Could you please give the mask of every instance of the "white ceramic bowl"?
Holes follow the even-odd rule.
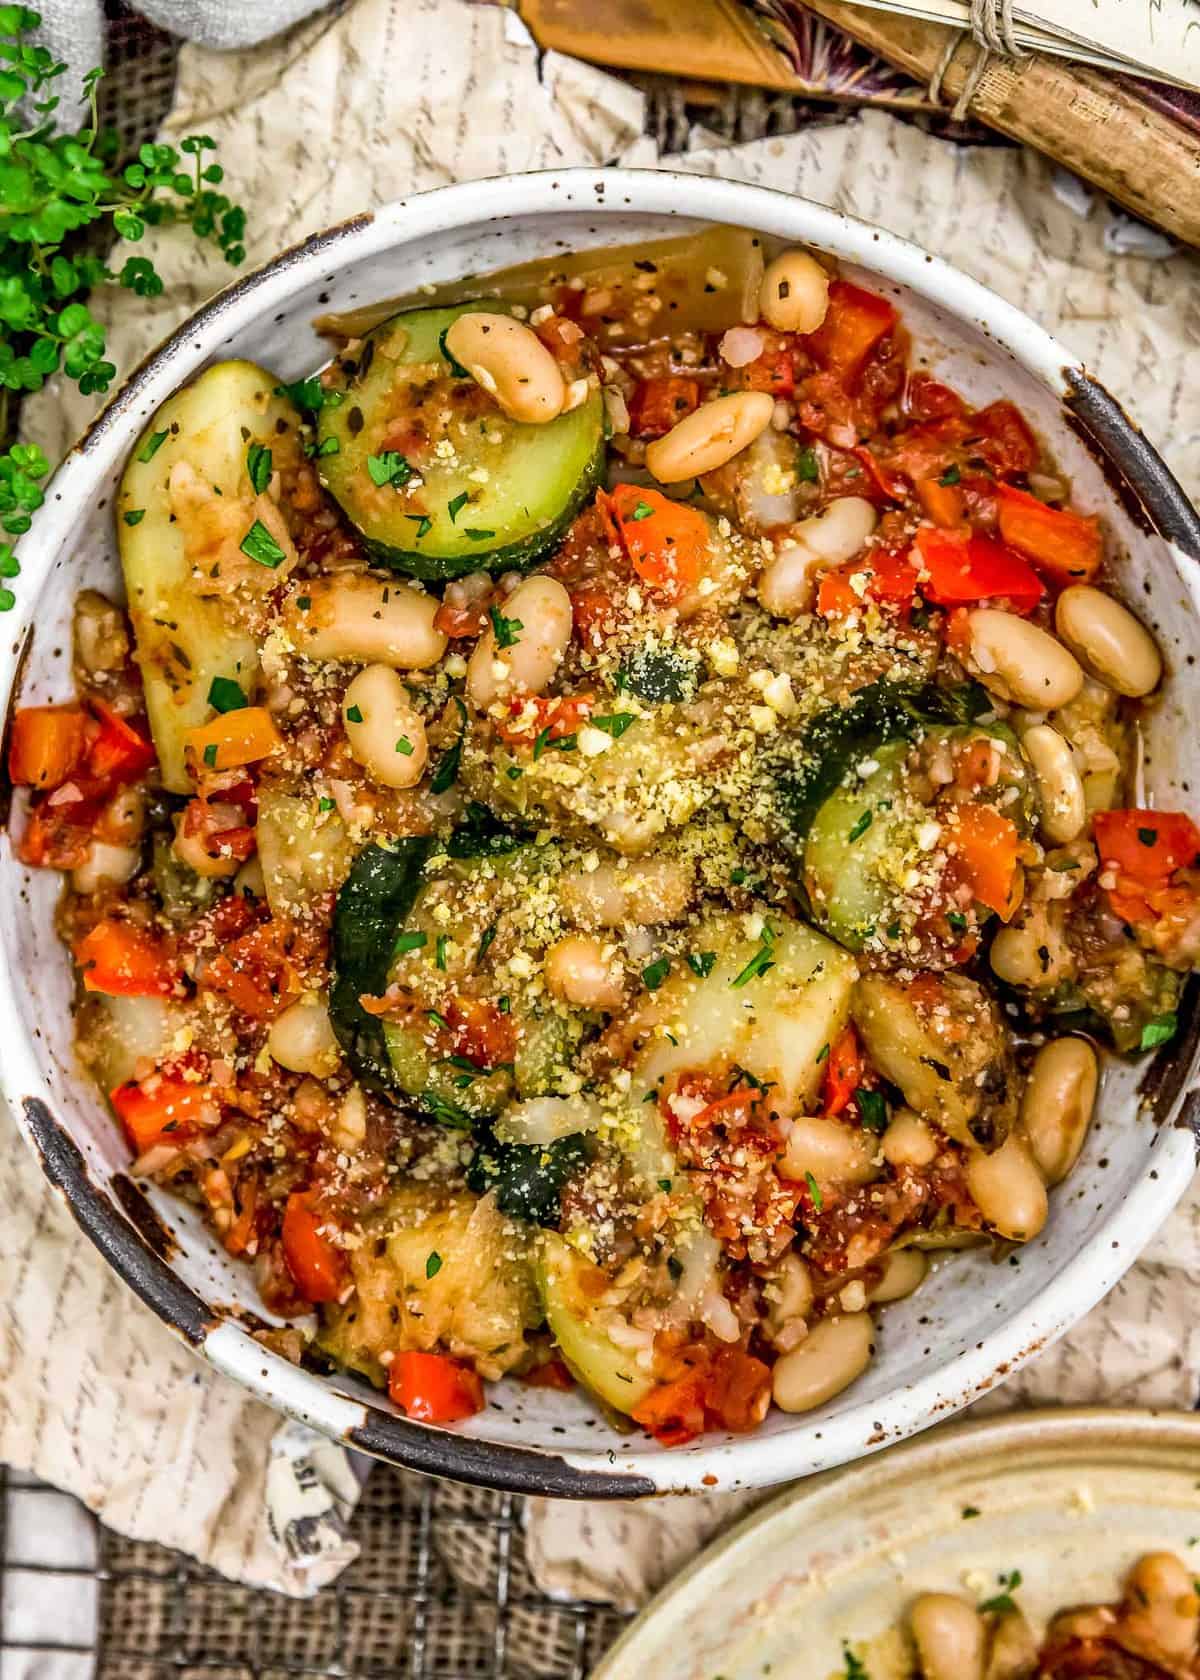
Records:
[[[1193,1025],[1160,1053],[1152,1074],[1152,1111],[1138,1111],[1139,1066],[1108,1069],[1090,1141],[1042,1236],[1000,1267],[979,1251],[944,1262],[915,1297],[886,1311],[875,1364],[859,1382],[818,1414],[773,1416],[751,1437],[712,1437],[666,1452],[641,1434],[618,1435],[585,1400],[506,1383],[493,1390],[484,1413],[452,1431],[410,1423],[354,1379],[299,1370],[262,1349],[246,1332],[262,1315],[247,1273],[230,1263],[187,1208],[130,1183],[121,1136],[71,1057],[72,969],[52,930],[58,877],[23,869],[0,837],[0,1003],[3,1091],[81,1226],[147,1305],[208,1359],[266,1401],[370,1452],[414,1468],[519,1491],[594,1497],[772,1484],[859,1457],[943,1418],[998,1382],[1081,1317],[1123,1273],[1182,1193],[1193,1169],[1193,1135],[1176,1124],[1196,1059]],[[314,237],[208,303],[136,372],[56,474],[33,530],[22,542],[18,608],[0,624],[0,708],[68,695],[71,602],[81,586],[119,587],[110,502],[128,450],[157,405],[214,359],[247,355],[292,380],[326,359],[312,317],[557,251],[680,233],[705,222],[741,225],[830,252],[850,272],[897,301],[928,365],[979,403],[1006,395],[1018,401],[1073,479],[1079,504],[1102,514],[1124,589],[1157,632],[1171,673],[1146,762],[1147,791],[1162,807],[1195,804],[1200,785],[1200,737],[1187,715],[1181,675],[1200,646],[1196,588],[1200,522],[1166,469],[1109,396],[1023,314],[909,243],[800,199],[753,187],[669,173],[576,170],[448,187],[391,206]]]

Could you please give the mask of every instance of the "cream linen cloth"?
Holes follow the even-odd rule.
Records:
[[[361,0],[344,14],[312,20],[273,43],[231,56],[185,47],[168,137],[197,127],[217,138],[232,194],[251,205],[250,260],[260,261],[310,232],[394,195],[501,172],[613,161],[672,167],[782,187],[883,224],[959,264],[1057,332],[1134,411],[1192,493],[1200,492],[1200,394],[1184,373],[1200,334],[1200,269],[1194,256],[1118,257],[1109,214],[1034,156],[1003,148],[956,149],[878,112],[790,137],[663,160],[643,133],[642,96],[619,80],[552,53],[540,59],[512,14],[458,0]],[[289,1525],[294,1493],[281,1466],[313,1449],[289,1434],[277,1453],[278,1419],[189,1357],[110,1274],[44,1187],[5,1117],[0,1122],[0,1458],[78,1492],[112,1527],[186,1549],[234,1577],[309,1592],[350,1556],[338,1524],[354,1493],[337,1449],[319,1450],[325,1536],[297,1571],[270,1529]],[[1190,1324],[1200,1276],[1200,1204],[1194,1198],[1178,1212],[1129,1278],[1077,1330],[1006,1387],[999,1402],[1087,1400],[1192,1406],[1200,1383],[1200,1334]],[[636,1604],[701,1541],[745,1507],[741,1497],[629,1506],[529,1505],[530,1558],[546,1589]],[[180,234],[152,230],[147,243],[167,283],[152,312],[126,293],[104,294],[112,358],[125,369],[228,276]],[[92,412],[73,390],[51,389],[27,404],[26,428],[52,456],[62,452]]]

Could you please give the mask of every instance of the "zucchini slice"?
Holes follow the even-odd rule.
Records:
[[[410,311],[393,317],[368,334],[354,361],[339,362],[332,386],[344,399],[321,408],[319,464],[323,483],[361,534],[372,557],[396,570],[424,580],[450,579],[482,568],[497,572],[530,567],[557,541],[598,483],[604,462],[604,406],[598,390],[574,410],[543,426],[511,421],[473,380],[456,374],[443,349],[445,330],[464,312],[496,309],[494,300]]]
[[[370,844],[358,855],[338,896],[333,917],[333,980],[329,1004],[330,1021],[340,1046],[357,1078],[371,1089],[386,1092],[393,1089],[394,1077],[383,1021],[364,1010],[359,1000],[364,995],[380,996],[386,989],[398,932],[420,892],[424,867],[433,845],[426,837],[405,837],[387,846]]]
[[[878,767],[863,782],[839,788],[821,805],[809,830],[804,853],[804,881],[815,920],[848,949],[859,950],[887,911],[897,889],[884,879],[881,866],[897,845],[897,830],[904,825],[903,800],[908,742],[901,740],[876,749],[872,756]]]
[[[596,1318],[595,1309],[583,1287],[586,1274],[596,1269],[556,1234],[543,1232],[536,1267],[536,1281],[546,1320],[567,1364],[585,1386],[616,1411],[627,1414],[655,1387],[655,1378],[636,1364],[632,1350],[618,1346]]]
[[[199,595],[185,548],[184,524],[173,514],[169,485],[173,466],[184,463],[231,506],[246,502],[246,530],[255,518],[254,493],[247,476],[247,450],[256,443],[271,449],[276,469],[300,458],[300,415],[290,401],[276,394],[276,377],[244,360],[216,364],[166,402],[149,423],[130,457],[118,492],[116,530],[151,730],[165,787],[174,794],[192,791],[183,753],[186,733],[210,717],[209,693],[214,678],[228,679],[249,693],[259,668],[257,639],[233,623],[227,599]]]

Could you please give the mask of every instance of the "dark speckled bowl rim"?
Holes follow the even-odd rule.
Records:
[[[1159,455],[1109,392],[1021,312],[953,268],[886,231],[774,189],[659,171],[572,169],[501,177],[434,189],[312,235],[211,298],[142,361],[70,453],[46,491],[50,501],[69,463],[92,452],[116,428],[135,436],[144,412],[137,404],[161,368],[184,352],[196,332],[225,317],[243,300],[298,268],[313,273],[329,259],[371,254],[360,247],[385,224],[390,245],[406,241],[403,212],[438,199],[463,201],[463,214],[440,224],[446,228],[590,209],[756,227],[755,205],[800,207],[818,231],[793,234],[819,248],[845,229],[899,255],[894,266],[910,268],[902,277],[880,262],[880,271],[942,304],[977,328],[1000,317],[1012,331],[1025,328],[1039,343],[1044,365],[1017,356],[1028,375],[1050,388],[1103,470],[1111,491],[1144,529],[1155,531],[1200,564],[1200,517]],[[347,1444],[398,1466],[524,1495],[592,1499],[632,1498],[668,1491],[660,1483],[609,1456],[609,1468],[585,1468],[542,1448],[524,1448],[421,1425],[357,1398],[341,1397],[362,1419],[341,1431]],[[163,1323],[201,1353],[215,1331],[230,1328],[174,1272],[140,1222],[92,1180],[78,1146],[41,1097],[10,1092],[49,1181],[62,1195],[80,1228],[118,1274]],[[1200,1105],[1194,1093],[1183,1103],[1200,1051],[1200,1015],[1193,986],[1181,1036],[1159,1053],[1148,1076],[1156,1118],[1199,1132]],[[304,1418],[303,1406],[283,1399],[266,1383],[272,1367],[299,1376],[286,1362],[259,1348],[264,1385],[250,1385],[267,1402]],[[937,281],[966,287],[981,314],[968,318],[938,295]],[[674,1487],[704,1492],[699,1468]],[[1058,353],[1057,382],[1045,360],[1047,345]],[[1012,1369],[1046,1340],[1041,1337],[1007,1366]],[[11,713],[21,674],[17,659],[9,702]],[[925,284],[910,270],[916,258],[924,264]],[[660,201],[664,190],[677,194],[678,205]],[[881,1437],[864,1443],[861,1453],[877,1450]],[[962,1405],[991,1383],[962,1394]],[[773,1441],[785,1460],[785,1438]],[[867,256],[847,258],[870,266]]]

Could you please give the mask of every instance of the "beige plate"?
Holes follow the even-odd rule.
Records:
[[[1142,1551],[1163,1546],[1200,1561],[1200,1418],[1191,1414],[1080,1408],[1010,1415],[951,1427],[854,1467],[808,1480],[761,1509],[706,1551],[643,1612],[593,1675],[593,1680],[810,1680],[844,1675],[844,1640],[863,1658],[871,1680],[891,1680],[907,1671],[891,1631],[915,1592],[935,1588],[988,1597],[1013,1569],[1021,1570],[1020,1604],[1036,1623],[1063,1604],[1113,1596],[1125,1571]]]

